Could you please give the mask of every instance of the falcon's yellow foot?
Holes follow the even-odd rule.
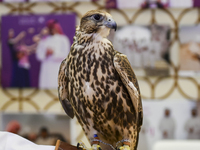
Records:
[[[77,143],[77,149],[79,149],[80,148],[84,150],[88,150],[88,149],[82,141],[81,141]]]
[[[93,144],[91,148],[87,148],[83,142],[81,141],[77,143],[77,149],[82,148],[80,149],[87,150],[102,150],[100,146],[101,145],[95,144]]]
[[[117,149],[120,150],[130,150],[130,146],[128,145],[124,145],[122,146],[121,146]]]
[[[102,150],[100,146],[101,145],[95,144],[93,144],[91,150]]]

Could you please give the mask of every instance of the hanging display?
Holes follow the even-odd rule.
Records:
[[[17,87],[21,88],[26,87],[53,88],[57,88],[57,78],[60,62],[67,57],[73,38],[75,31],[75,14],[62,14],[56,15],[50,14],[52,15],[29,15],[7,16],[2,17],[1,35],[2,39],[2,69],[1,82],[3,88],[8,87]]]
[[[114,48],[122,53],[126,54],[133,68],[136,68],[136,74],[142,70],[144,70],[149,77],[149,75],[156,76],[165,76],[169,75],[170,60],[169,55],[170,34],[170,30],[169,26],[165,25],[159,25],[153,24],[155,25],[145,26],[132,26],[134,25],[125,26],[121,27],[116,33],[111,33],[110,38],[111,41],[113,41]]]

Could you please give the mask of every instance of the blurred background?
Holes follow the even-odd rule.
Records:
[[[118,25],[118,29],[115,33],[112,30],[108,38],[113,44],[115,49],[127,55],[138,79],[142,96],[144,113],[144,119],[139,141],[139,150],[155,150],[155,145],[161,141],[175,141],[179,140],[184,141],[196,141],[200,144],[200,43],[200,0],[85,0],[0,0],[0,65],[1,71],[0,76],[1,80],[0,85],[0,131],[7,131],[18,134],[38,144],[54,145],[57,139],[76,145],[81,140],[88,145],[88,143],[76,119],[70,119],[64,112],[58,100],[57,93],[57,74],[60,63],[68,54],[72,43],[76,25],[78,25],[82,16],[88,11],[94,9],[99,9],[107,11],[111,14]]]

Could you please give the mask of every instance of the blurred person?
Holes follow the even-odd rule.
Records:
[[[42,88],[57,88],[57,77],[59,69],[60,64],[62,61],[62,60],[66,58],[70,50],[70,42],[67,36],[65,36],[59,23],[55,20],[49,20],[47,23],[47,25],[49,36],[40,40],[37,47],[36,54],[37,59],[41,62],[39,77],[39,87]]]
[[[56,141],[56,139],[50,136],[48,129],[46,127],[42,127],[40,130],[39,135],[35,143],[39,145],[55,145]]]
[[[196,108],[195,108],[191,110],[191,118],[187,120],[184,127],[187,132],[187,139],[200,139],[200,118],[198,117],[197,110]]]
[[[35,44],[28,46],[24,44],[22,44],[17,47],[18,52],[17,56],[19,60],[18,61],[18,66],[25,69],[30,69],[31,65],[30,67],[29,56],[30,55],[34,52],[35,52],[35,49],[37,44]],[[30,80],[26,81],[29,82],[29,81]],[[29,75],[28,76],[29,78]]]
[[[29,134],[25,134],[23,137],[28,140],[34,143],[36,142],[37,138],[37,134],[33,133],[28,133]]]
[[[150,26],[151,34],[152,34],[151,39],[150,45],[149,48],[149,56],[148,56],[150,61],[149,62],[149,67],[153,67],[151,68],[162,66],[163,70],[164,68],[168,68],[168,64],[170,63],[169,58],[169,34],[170,36],[169,27],[167,26],[162,26],[154,24]],[[163,62],[164,66],[159,63],[162,62]]]
[[[142,8],[167,8],[169,4],[169,0],[144,0],[146,1],[142,3]]]
[[[27,67],[22,66],[22,62],[20,62],[20,60],[23,56],[23,52],[22,51],[18,49],[20,44],[19,44],[21,40],[25,37],[26,33],[24,31],[20,32],[16,37],[13,29],[9,29],[8,34],[8,39],[7,43],[9,47],[11,55],[12,65],[12,69],[11,82],[10,86],[13,87],[28,87],[30,86],[29,73],[29,69],[28,71]]]
[[[157,61],[161,60],[161,56],[162,44],[160,40],[159,34],[157,32],[156,25],[152,25],[150,28],[152,34],[150,48],[150,56],[149,54],[150,62],[150,67],[155,67],[155,65],[156,61]]]
[[[169,5],[169,0],[157,0],[156,2],[157,8],[167,8]]]
[[[149,2],[145,0],[141,5],[142,8],[149,8],[150,6]]]
[[[105,1],[106,3],[106,8],[117,8],[117,0],[107,0]]]
[[[14,120],[12,121],[11,121],[7,124],[6,129],[7,132],[10,132],[15,134],[19,134],[19,132],[21,128],[21,126],[19,122],[15,120]]]
[[[27,47],[25,45],[22,45],[18,46],[17,50],[18,48],[18,52],[17,57],[19,58],[18,63],[19,66],[23,68],[29,69],[30,67],[29,59],[28,58],[28,54]]]
[[[148,65],[149,61],[149,49],[150,45],[151,33],[149,29],[145,27],[141,26],[125,26],[116,32],[114,37],[113,40],[113,44],[116,49],[117,50],[125,54],[130,61],[131,66],[137,68],[141,68],[144,66]]]
[[[159,128],[161,132],[163,140],[164,139],[174,139],[175,123],[174,119],[170,116],[170,111],[169,109],[165,109],[164,114],[164,118],[161,119],[160,123]]]

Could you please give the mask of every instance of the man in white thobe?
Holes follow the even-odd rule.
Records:
[[[64,60],[67,56],[70,50],[70,42],[68,38],[64,35],[63,34],[62,30],[59,24],[53,20],[50,20],[47,25],[50,35],[46,38],[41,40],[38,45],[36,52],[36,56],[39,61],[41,61],[40,71],[39,76],[39,88],[57,88],[57,79],[60,63],[61,65],[62,60]]]
[[[170,111],[169,109],[165,109],[164,119],[163,117],[160,122],[159,128],[161,132],[163,140],[164,139],[174,139],[175,123],[174,119],[171,117],[170,116]]]
[[[187,132],[187,139],[200,139],[200,119],[197,115],[197,111],[196,109],[192,109],[191,114],[191,118],[186,121],[185,125],[185,129]]]

